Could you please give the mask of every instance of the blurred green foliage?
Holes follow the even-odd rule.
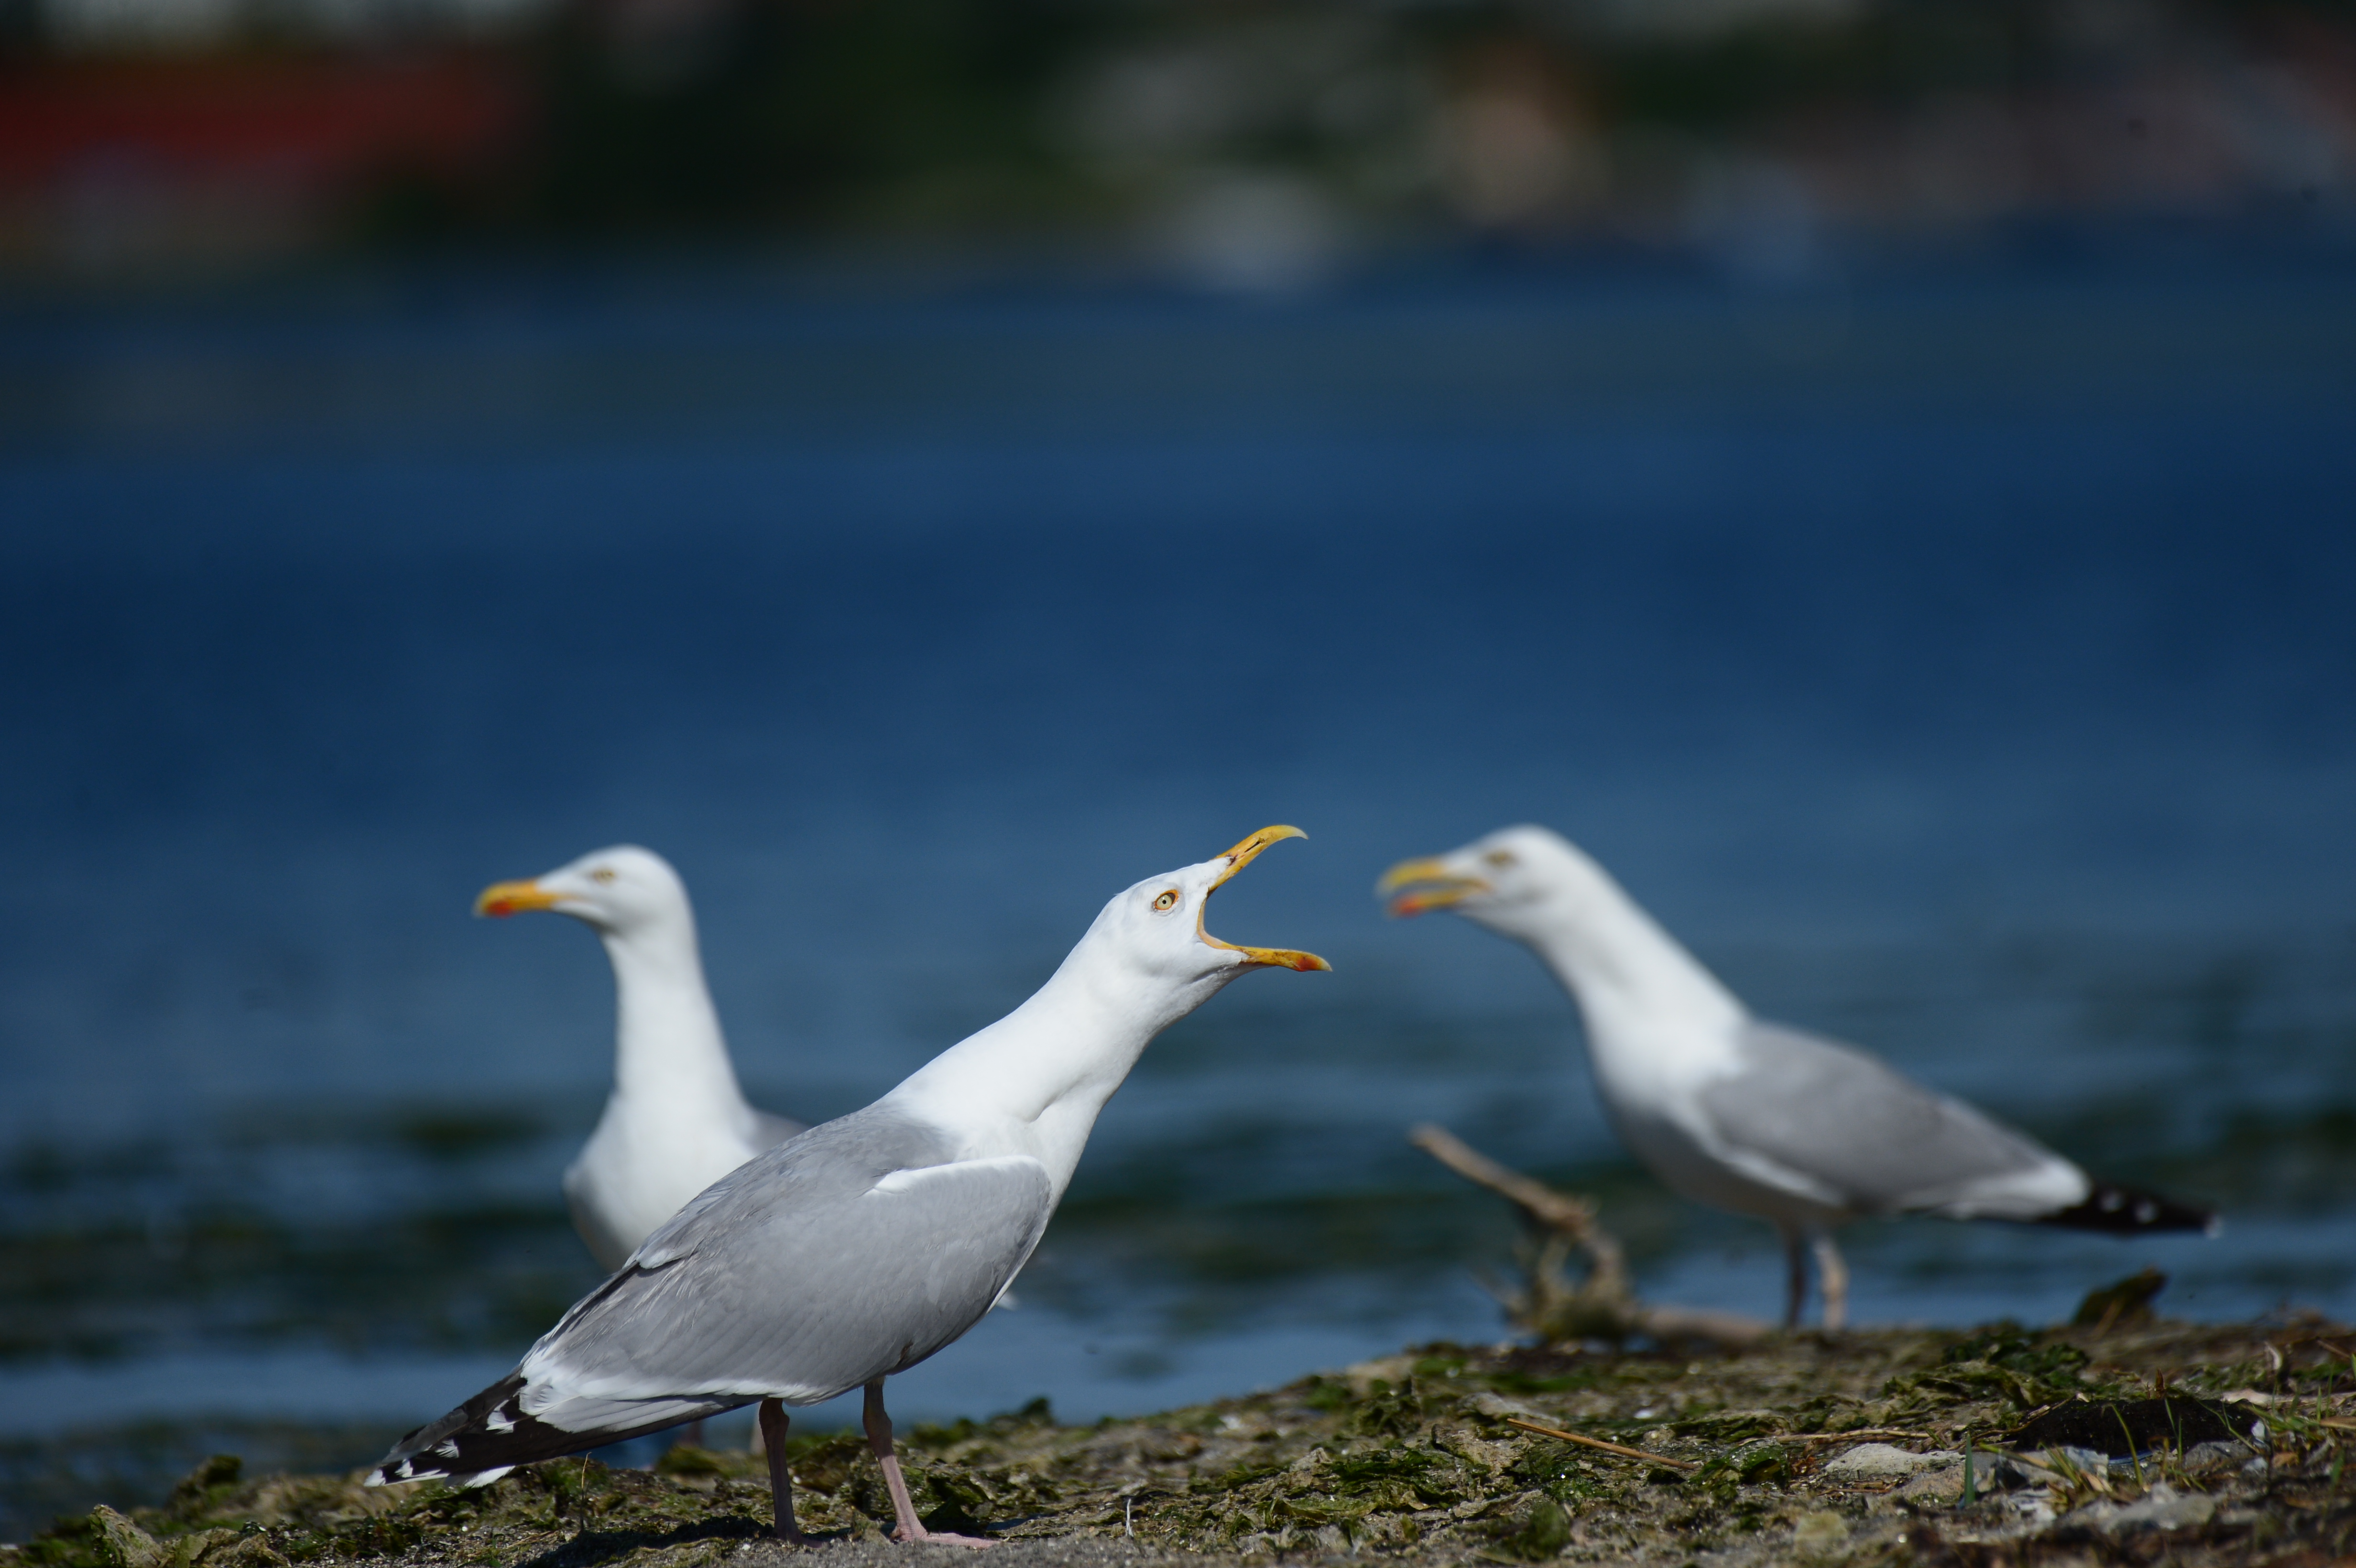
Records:
[[[351,60],[386,52],[445,56],[380,141],[332,148],[306,202],[325,192],[338,232],[364,244],[479,235],[564,243],[596,236],[958,237],[988,240],[1106,236],[1263,280],[1314,270],[1316,258],[1392,236],[1451,230],[1717,244],[1802,261],[1812,226],[1950,229],[2047,211],[2224,211],[2355,197],[2356,5],[2340,0],[1481,0],[1372,7],[1337,0],[537,0],[487,19],[487,0],[359,0],[350,14],[379,20],[302,33],[303,0],[230,0],[238,26],[214,42],[220,57]],[[56,60],[88,59],[90,39],[44,56],[41,17],[99,13],[83,0],[0,0],[0,50],[18,61],[0,93],[80,91],[39,84]],[[487,108],[470,154],[437,134],[432,91],[476,91]],[[61,189],[79,177],[73,154],[40,177]],[[203,60],[185,54],[178,68],[202,90]]]
[[[1589,7],[1498,2],[1370,9],[1321,0],[1096,5],[1048,0],[569,0],[511,46],[531,104],[530,134],[513,158],[463,170],[385,172],[362,200],[363,228],[378,237],[487,227],[554,234],[716,231],[1033,234],[1148,224],[1215,181],[1276,174],[1360,229],[1449,223],[1515,229],[1623,228],[1647,201],[1687,200],[1730,151],[1834,165],[1892,154],[1911,123],[1972,108],[1963,160],[2026,159],[2029,171],[1958,172],[1952,144],[1925,179],[1973,190],[2040,185],[2040,169],[2126,201],[2168,197],[2172,170],[2214,161],[2215,148],[2145,148],[2152,109],[2120,110],[2114,98],[2175,94],[2189,127],[2203,78],[2255,59],[2356,59],[2349,0],[2247,5],[2223,0],[1926,0],[1839,6],[1751,6],[1704,27],[1634,27]],[[2277,156],[2242,183],[2297,182],[2297,157]]]
[[[1077,9],[1030,0],[872,0],[849,5],[751,3],[624,35],[621,27],[578,7],[562,14],[537,51],[543,115],[530,199],[533,216],[560,230],[688,225],[966,222],[1053,213],[1062,196],[1034,104],[1090,32]]]

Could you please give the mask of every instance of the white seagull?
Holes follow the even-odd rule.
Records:
[[[616,997],[615,1086],[594,1131],[563,1177],[562,1187],[576,1230],[601,1267],[616,1270],[648,1236],[705,1188],[756,1154],[803,1130],[803,1124],[756,1110],[743,1096],[703,976],[693,915],[682,880],[664,858],[637,846],[601,848],[540,878],[497,883],[477,895],[476,913],[502,918],[523,911],[550,910],[574,917],[598,933],[614,969]]]
[[[2078,1166],[1958,1100],[1915,1083],[1871,1055],[1850,1046],[1760,1020],[1590,858],[1551,830],[1528,826],[1505,828],[1446,855],[1401,862],[1380,879],[1397,916],[1445,908],[1531,947],[1580,1006],[1600,1095],[1621,1138],[1668,1187],[1693,1200],[1773,1223],[1784,1244],[1789,1273],[1786,1325],[1797,1325],[1806,1289],[1808,1249],[1815,1253],[1826,1328],[1843,1326],[1848,1275],[1831,1231],[1858,1216],[1915,1213],[2042,1223],[2118,1233],[2218,1228],[2212,1212],[2093,1179]]]
[[[1330,967],[1306,952],[1232,945],[1205,933],[1202,908],[1211,893],[1291,827],[1270,827],[1211,860],[1143,880],[1112,899],[1050,979],[1017,1010],[948,1050],[871,1106],[801,1134],[724,1176],[648,1239],[604,1285],[574,1306],[506,1378],[399,1442],[369,1477],[371,1485],[442,1476],[484,1484],[519,1464],[566,1455],[758,1402],[781,1539],[799,1544],[785,1458],[786,1405],[813,1403],[863,1385],[866,1434],[894,1500],[898,1541],[967,1541],[927,1531],[915,1515],[893,1449],[883,1381],[942,1349],[980,1319],[1032,1253],[1071,1178],[1097,1115],[1152,1039],[1246,971],[1271,965],[1306,971]]]

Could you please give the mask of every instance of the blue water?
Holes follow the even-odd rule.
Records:
[[[2136,1243],[1925,1222],[1857,1228],[1858,1308],[1867,1319],[2052,1318],[2091,1286],[2158,1262],[2185,1314],[2356,1310],[2356,267],[2332,256],[2021,262],[1764,294],[1677,274],[1448,271],[1272,303],[1003,283],[926,289],[686,263],[570,274],[456,272],[0,315],[0,1537],[145,1431],[307,1423],[359,1451],[472,1392],[594,1279],[553,1191],[608,1071],[610,991],[594,942],[565,921],[470,922],[473,891],[624,838],[670,855],[696,894],[717,997],[755,1097],[809,1120],[851,1109],[1028,993],[1112,891],[1279,820],[1308,828],[1221,894],[1223,934],[1324,953],[1333,975],[1251,976],[1161,1041],[1107,1114],[1016,1310],[905,1379],[904,1414],[987,1413],[1044,1392],[1077,1418],[1253,1386],[1425,1338],[1504,1332],[1472,1271],[1506,1267],[1511,1220],[1404,1147],[1407,1125],[1437,1117],[1501,1157],[1601,1195],[1651,1295],[1768,1314],[1779,1296],[1765,1233],[1669,1200],[1618,1153],[1593,1104],[1569,1008],[1523,953],[1447,919],[1386,923],[1369,891],[1383,865],[1526,818],[1579,838],[1764,1013],[1856,1039],[2109,1171],[2225,1204],[2225,1237]]]

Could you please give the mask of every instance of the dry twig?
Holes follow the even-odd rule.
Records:
[[[1691,1470],[1700,1468],[1700,1462],[1679,1459],[1508,1416],[1506,1424],[1526,1430],[1628,1458],[1667,1466],[1677,1469]]]
[[[1422,1124],[1409,1131],[1409,1141],[1459,1175],[1509,1200],[1544,1239],[1522,1257],[1526,1280],[1520,1291],[1495,1294],[1518,1325],[1552,1341],[1595,1338],[1618,1340],[1640,1334],[1666,1341],[1705,1341],[1731,1349],[1756,1343],[1771,1331],[1768,1324],[1738,1315],[1642,1303],[1630,1289],[1623,1248],[1600,1223],[1592,1202],[1549,1188],[1483,1156],[1436,1124]],[[1574,1285],[1561,1272],[1573,1250],[1585,1253],[1589,1266],[1586,1279]]]

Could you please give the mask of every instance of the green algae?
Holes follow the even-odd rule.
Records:
[[[1860,1567],[1894,1563],[2281,1563],[2341,1555],[2356,1537],[2356,1498],[2342,1484],[2345,1447],[2356,1435],[2356,1335],[2320,1322],[2209,1327],[2147,1322],[2035,1331],[2007,1322],[1967,1334],[1901,1329],[1780,1336],[1736,1354],[1698,1360],[1590,1348],[1428,1346],[1270,1391],[1147,1417],[1067,1427],[1042,1404],[991,1419],[915,1427],[901,1443],[912,1499],[928,1528],[1044,1542],[1095,1539],[1246,1563],[1378,1555],[1437,1562],[1792,1562]],[[772,1553],[766,1460],[680,1446],[649,1470],[613,1470],[583,1457],[549,1462],[471,1491],[431,1482],[377,1490],[347,1477],[247,1477],[230,1456],[201,1466],[159,1507],[80,1515],[0,1555],[0,1568],[280,1568],[284,1565],[502,1568],[694,1568],[747,1550]],[[2076,1430],[2107,1411],[2149,1433],[2169,1401],[2199,1401],[2266,1423],[2266,1444],[2156,1445],[2121,1466],[2068,1456],[2000,1475],[1991,1459],[2032,1416]],[[882,1542],[892,1515],[880,1468],[855,1434],[795,1434],[786,1446],[802,1528],[834,1541]],[[1925,1455],[1913,1477],[1827,1467],[1865,1441]],[[1655,1457],[1624,1457],[1529,1429],[1580,1433]],[[1981,1456],[1969,1504],[1959,1456],[1967,1445]]]

